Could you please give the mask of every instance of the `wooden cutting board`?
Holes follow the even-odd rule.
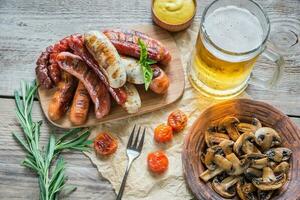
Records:
[[[93,108],[90,108],[88,119],[86,123],[80,126],[74,126],[69,120],[69,110],[63,118],[57,121],[52,121],[48,116],[48,105],[56,89],[56,87],[50,90],[39,88],[38,93],[39,98],[42,109],[47,118],[50,122],[56,126],[63,128],[83,127],[92,126],[102,123],[126,118],[154,111],[162,108],[174,102],[179,99],[182,95],[184,91],[185,82],[183,66],[181,61],[181,57],[180,52],[172,36],[166,31],[156,26],[152,25],[138,25],[131,29],[133,29],[145,33],[163,43],[170,52],[172,59],[168,66],[161,66],[168,76],[170,80],[170,85],[167,93],[163,95],[159,95],[154,93],[150,91],[145,92],[143,85],[137,86],[142,102],[142,106],[137,113],[132,114],[128,114],[122,107],[118,105],[112,99],[112,106],[109,114],[101,119],[96,119]]]

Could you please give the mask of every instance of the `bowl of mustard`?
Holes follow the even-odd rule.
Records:
[[[193,20],[196,13],[197,7],[197,1],[195,0],[152,0],[152,17],[154,22],[159,26],[169,31],[174,32],[180,31],[185,29],[190,26]]]

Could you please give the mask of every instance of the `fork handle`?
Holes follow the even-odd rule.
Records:
[[[120,189],[117,196],[116,200],[121,200],[123,195],[124,190],[127,178],[131,164],[131,162],[129,162],[126,169],[121,185]]]

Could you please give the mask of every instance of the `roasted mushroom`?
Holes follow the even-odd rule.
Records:
[[[239,175],[241,174],[249,167],[250,163],[251,162],[241,162],[237,156],[233,153],[232,153],[226,156],[227,160],[229,160],[232,164],[232,170],[227,172],[229,175]],[[244,161],[246,161],[245,159]]]
[[[260,128],[255,132],[256,142],[261,148],[263,152],[267,151],[268,150],[272,147],[279,145],[282,143],[281,137],[279,136],[278,132],[277,132],[273,129],[269,127],[263,127],[261,128]]]
[[[231,153],[232,153],[234,142],[231,140],[226,140],[222,141],[219,145],[222,149],[225,155],[227,155]]]
[[[228,135],[224,133],[218,132],[217,133],[214,127],[212,127],[208,129],[205,133],[205,140],[208,147],[210,147],[218,144],[225,140],[229,140],[230,139]]]
[[[286,173],[288,173],[290,167],[289,163],[284,161],[285,162],[282,162],[275,167],[273,171],[275,174]]]
[[[233,149],[235,153],[239,156],[241,156],[244,152],[244,154],[255,153],[260,153],[260,152],[254,144],[255,142],[255,136],[254,134],[250,132],[246,132],[239,136],[239,137],[234,144]]]
[[[214,178],[212,184],[212,188],[220,195],[225,198],[232,198],[234,195],[235,197],[236,191],[234,185],[238,182],[239,178],[240,177],[230,176],[222,180],[218,176]]]
[[[251,168],[247,168],[244,173],[246,179],[250,181],[252,181],[253,178],[258,178],[262,177],[262,170],[257,169],[253,168],[249,167]]]
[[[258,200],[269,200],[271,197],[273,193],[273,191],[264,191],[258,190],[257,192]]]
[[[222,173],[224,170],[220,168],[216,168],[215,170],[207,170],[203,172],[200,176],[201,179],[206,182],[209,180]]]
[[[223,155],[224,155],[224,153],[221,147],[216,145],[209,148],[208,148],[203,160],[204,163],[209,170],[214,170],[216,167],[217,166],[227,171],[231,170],[232,166],[232,163],[226,159]]]
[[[278,147],[280,148],[273,148],[269,150],[265,153],[268,157],[269,159],[274,161],[276,162],[280,162],[289,160],[290,156],[291,156],[292,152],[290,149],[282,147]]]
[[[245,157],[245,159],[250,161],[251,162],[250,166],[257,169],[262,169],[267,166],[268,166],[268,157],[266,155],[258,153],[254,153],[250,154],[247,154]]]
[[[235,117],[226,117],[222,120],[221,120],[218,126],[218,130],[221,131],[227,130],[226,131],[231,139],[234,141],[235,141],[239,138],[240,134],[237,128],[238,123],[240,123],[240,121]]]
[[[242,178],[237,182],[236,189],[236,190],[241,200],[257,200],[257,198],[256,193],[257,189],[251,182],[247,182],[244,178]]]
[[[237,125],[237,128],[240,132],[244,133],[246,132],[250,132],[255,133],[257,129],[261,128],[262,126],[260,122],[257,118],[253,118],[251,122],[252,123],[246,123],[242,122]]]
[[[254,178],[252,179],[252,183],[260,190],[264,191],[275,190],[281,188],[285,183],[287,181],[286,174],[283,173],[277,176],[275,176],[271,168],[270,167],[266,167],[264,168],[263,169],[263,174],[262,178]]]

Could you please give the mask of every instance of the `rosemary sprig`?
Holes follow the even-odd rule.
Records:
[[[32,111],[33,101],[38,87],[34,82],[31,84],[21,81],[21,90],[14,92],[16,107],[16,114],[24,134],[21,136],[13,132],[13,137],[17,140],[27,153],[25,158],[21,164],[37,173],[40,191],[40,200],[54,200],[58,199],[58,194],[64,189],[65,193],[74,191],[76,187],[65,187],[66,185],[67,177],[65,173],[65,168],[66,164],[63,158],[59,154],[64,150],[70,149],[80,151],[85,151],[89,150],[92,141],[87,140],[90,134],[89,130],[78,129],[73,129],[64,133],[60,138],[56,139],[54,135],[50,135],[46,149],[40,148],[40,128],[42,124],[42,121],[33,121],[32,116]],[[51,165],[56,161],[54,168],[50,172]]]

